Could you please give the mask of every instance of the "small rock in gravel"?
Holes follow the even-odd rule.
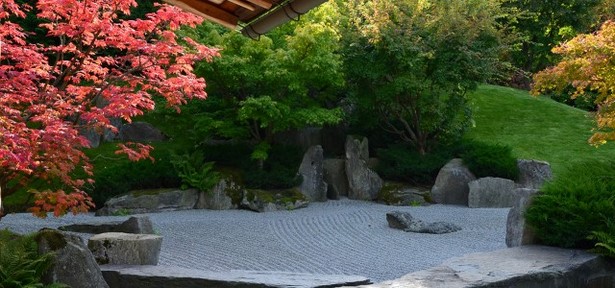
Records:
[[[461,230],[460,227],[454,224],[445,222],[441,222],[425,223],[422,221],[413,217],[410,213],[406,212],[397,211],[393,211],[386,214],[387,221],[392,229],[393,228],[403,230],[406,232],[425,233],[436,234],[441,234],[455,232]]]

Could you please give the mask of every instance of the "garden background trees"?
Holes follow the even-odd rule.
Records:
[[[116,130],[109,120],[117,117],[129,122],[133,117],[155,108],[154,97],[164,99],[169,106],[177,109],[190,98],[206,98],[204,79],[195,76],[191,65],[196,61],[215,57],[218,52],[186,37],[179,43],[175,31],[182,25],[194,25],[201,22],[200,18],[169,6],[163,6],[143,19],[126,20],[121,17],[130,14],[130,9],[136,5],[136,1],[68,1],[46,0],[37,1],[34,8],[11,0],[3,0],[0,5],[0,41],[2,46],[0,56],[0,149],[0,188],[3,196],[7,196],[34,179],[45,179],[51,188],[43,191],[33,191],[36,199],[33,212],[44,217],[47,211],[53,211],[56,216],[68,212],[86,211],[93,204],[81,188],[91,179],[75,179],[75,171],[91,174],[89,160],[81,150],[90,144],[78,131],[85,129],[92,129],[99,132],[105,129]],[[12,19],[23,18],[29,9],[35,9],[40,23],[39,28],[51,41],[43,43],[33,43],[26,32]],[[127,154],[130,159],[148,158],[149,147],[145,144],[121,144],[118,152]]]
[[[343,114],[337,103],[343,81],[341,57],[337,54],[339,37],[331,22],[327,20],[328,15],[335,13],[330,7],[318,9],[305,16],[299,21],[289,23],[254,41],[236,32],[217,29],[214,24],[204,23],[197,28],[185,32],[196,36],[203,43],[221,48],[221,57],[212,62],[197,66],[196,73],[208,79],[210,96],[207,101],[193,104],[194,130],[200,141],[207,139],[232,139],[253,140],[257,142],[251,157],[260,163],[261,168],[268,156],[275,135],[280,132],[312,126],[320,127],[341,121]]]
[[[597,130],[589,141],[594,144],[601,144],[615,139],[615,22],[607,20],[596,33],[579,35],[567,42],[555,48],[553,52],[561,56],[562,60],[556,65],[538,73],[534,76],[535,84],[532,90],[535,94],[555,91],[557,93],[561,93],[571,85],[574,87],[575,91],[572,95],[573,98],[580,98],[597,95],[595,102],[599,107],[596,117]]]
[[[479,0],[450,2],[446,1],[420,1],[414,0],[394,1],[375,0],[338,2],[338,6],[348,18],[343,22],[344,62],[348,81],[357,106],[358,117],[363,121],[373,119],[375,124],[413,146],[421,154],[425,154],[439,143],[460,137],[470,123],[471,117],[466,93],[476,88],[478,83],[491,79],[501,66],[498,57],[503,47],[499,40],[500,33],[496,20],[501,13],[498,1]]]

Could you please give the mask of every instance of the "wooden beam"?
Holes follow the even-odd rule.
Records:
[[[238,17],[212,4],[203,1],[197,0],[162,0],[167,3],[178,7],[188,12],[193,13],[202,17],[208,20],[215,22],[224,26],[231,29],[236,29],[238,22]]]
[[[230,2],[244,8],[248,10],[253,11],[255,10],[255,7],[251,4],[242,0],[227,0]]]
[[[272,7],[272,2],[265,0],[246,0],[249,2],[253,4],[268,10],[269,9]]]

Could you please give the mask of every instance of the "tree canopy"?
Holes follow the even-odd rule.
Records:
[[[154,108],[154,97],[165,99],[168,106],[177,109],[190,98],[206,98],[204,79],[194,76],[192,65],[195,61],[214,58],[218,52],[186,37],[180,40],[174,32],[183,25],[195,25],[201,22],[200,18],[171,6],[163,5],[142,19],[125,19],[138,4],[133,0],[78,1],[38,0],[32,6],[11,0],[3,0],[0,4],[0,142],[0,191],[5,197],[34,178],[47,180],[55,190],[35,191],[35,206],[32,211],[43,218],[48,210],[57,215],[84,211],[93,206],[90,198],[82,191],[82,186],[91,179],[77,179],[74,171],[82,171],[91,176],[91,165],[82,150],[90,145],[87,139],[78,132],[84,128],[101,132],[105,129],[117,130],[111,123],[111,119],[120,118],[128,122],[134,117]],[[36,44],[16,20],[24,18],[29,10],[35,11],[40,23],[38,27],[51,41]],[[127,143],[119,145],[118,153],[125,153],[133,160],[147,158],[150,147],[142,144]]]
[[[415,0],[397,1],[374,0],[370,1],[351,1],[341,4],[349,16],[344,32],[344,59],[347,77],[355,96],[362,119],[369,119],[368,115],[375,115],[381,127],[414,146],[422,154],[428,152],[433,146],[447,138],[459,137],[469,123],[470,116],[465,97],[466,92],[476,88],[477,84],[494,76],[500,66],[498,58],[501,46],[496,18],[500,13],[498,4],[494,1],[481,0],[465,1],[423,1]]]

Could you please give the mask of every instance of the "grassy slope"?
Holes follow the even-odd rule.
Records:
[[[513,147],[513,151],[518,158],[533,159],[549,161],[556,176],[569,165],[577,161],[597,161],[609,159],[615,159],[615,143],[609,143],[597,148],[588,144],[587,139],[591,136],[593,124],[592,116],[587,112],[541,97],[533,97],[524,91],[498,86],[484,85],[470,96],[474,109],[475,127],[471,128],[467,136],[487,142],[505,144]]]

